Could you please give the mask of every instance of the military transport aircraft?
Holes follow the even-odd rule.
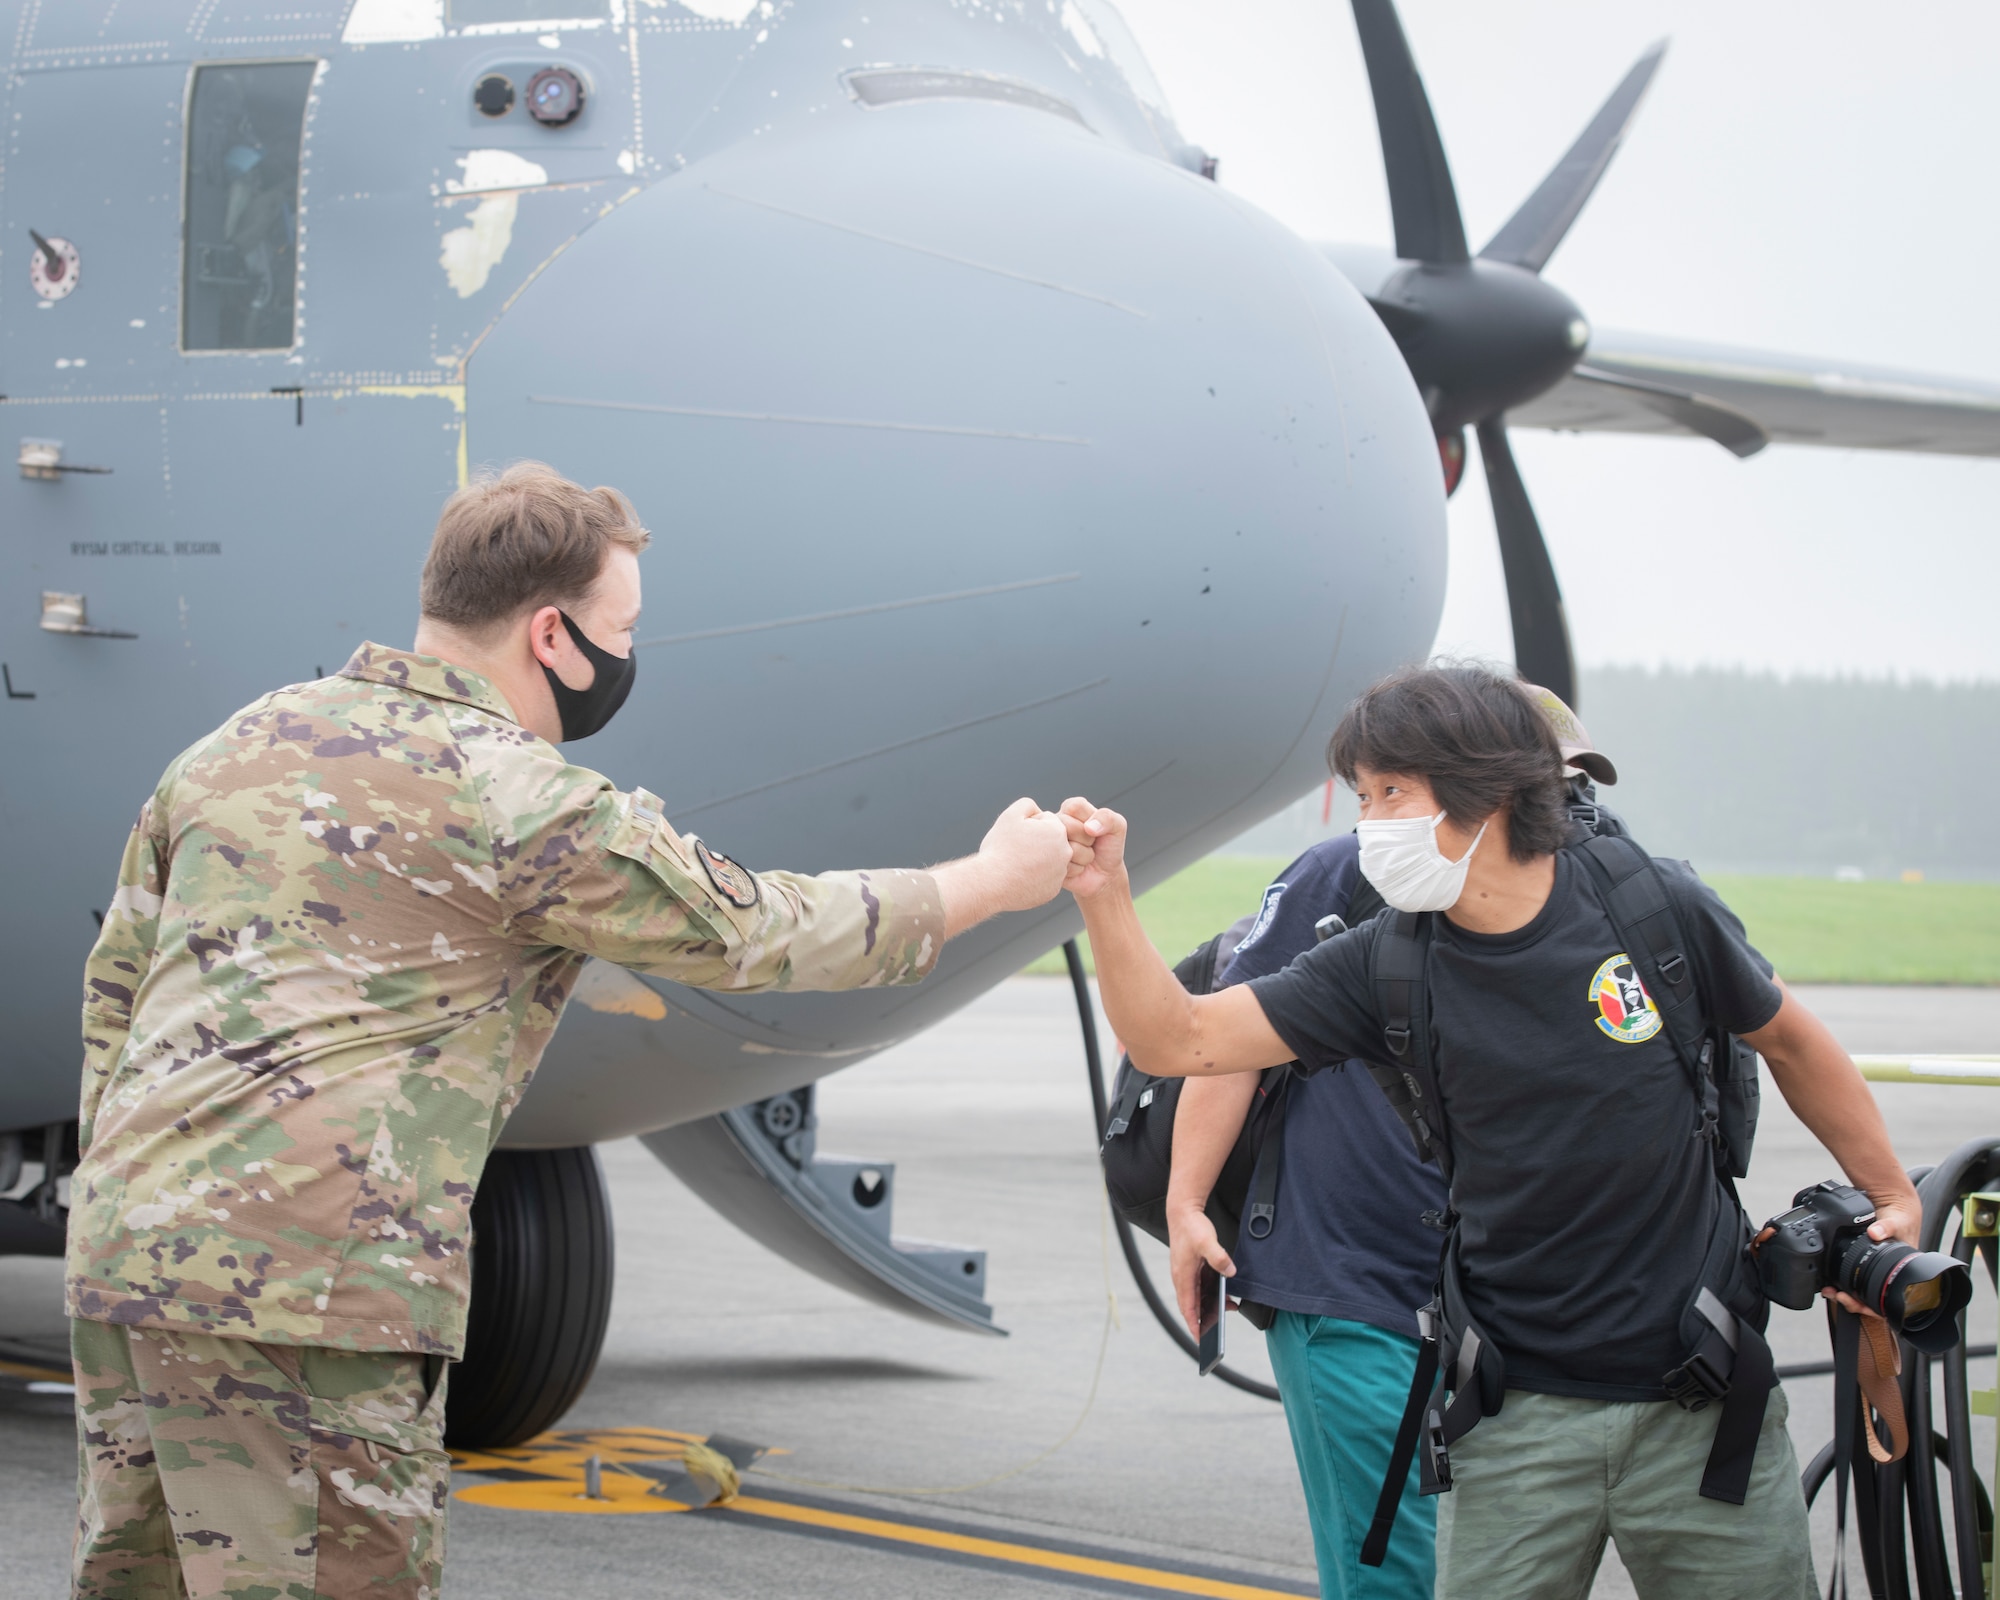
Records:
[[[55,1252],[75,1131],[77,978],[132,815],[172,754],[271,685],[335,671],[363,637],[402,643],[436,506],[473,468],[527,455],[628,492],[656,531],[638,690],[580,759],[667,797],[673,818],[749,862],[810,870],[955,856],[1009,798],[1088,792],[1132,814],[1141,887],[1158,881],[1310,788],[1339,708],[1369,679],[1429,648],[1445,585],[1445,504],[1476,429],[1501,536],[1521,669],[1574,697],[1559,590],[1507,443],[1508,426],[1695,432],[1743,455],[1774,441],[1981,454],[2000,452],[2000,389],[1597,332],[1541,273],[1608,164],[1660,60],[1649,52],[1496,238],[1472,252],[1430,108],[1389,0],[1354,0],[1389,175],[1394,247],[1314,246],[1216,184],[1108,0],[0,0],[8,138],[0,205],[0,407],[18,451],[0,534],[0,815],[13,848],[0,936],[0,1250]],[[452,1392],[455,1439],[502,1444],[546,1427],[588,1379],[609,1307],[612,1235],[593,1143],[632,1134],[736,1224],[801,1265],[884,1305],[989,1331],[982,1253],[892,1235],[892,1168],[817,1155],[812,1083],[944,1017],[1077,929],[1068,903],[978,929],[917,990],[740,999],[592,967],[480,1193],[473,1347]]]

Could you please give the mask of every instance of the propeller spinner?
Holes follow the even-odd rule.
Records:
[[[1373,96],[1389,189],[1397,256],[1405,263],[1370,299],[1406,359],[1438,435],[1449,488],[1455,488],[1464,457],[1463,429],[1476,428],[1503,561],[1518,671],[1576,705],[1574,662],[1559,587],[1536,516],[1508,444],[1504,412],[1547,390],[1577,368],[1589,342],[1589,324],[1575,301],[1539,276],[1606,170],[1665,53],[1664,40],[1640,58],[1562,159],[1478,255],[1470,254],[1456,193],[1431,106],[1392,0],[1351,0]],[[1701,396],[1662,389],[1639,398],[1743,455],[1762,447],[1764,436],[1752,420]],[[1584,369],[1592,381],[1620,380]]]

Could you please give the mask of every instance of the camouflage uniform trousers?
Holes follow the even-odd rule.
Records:
[[[450,1462],[442,1446],[446,1364],[438,1357],[265,1344],[198,1333],[131,1328],[80,1320],[71,1322],[79,1438],[79,1519],[74,1555],[74,1597],[84,1600],[435,1600],[440,1592]]]

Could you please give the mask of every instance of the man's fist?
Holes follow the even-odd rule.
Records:
[[[1060,808],[1069,847],[1069,865],[1064,884],[1079,900],[1090,898],[1112,882],[1123,878],[1123,859],[1127,828],[1126,819],[1115,811],[1095,806],[1083,797],[1072,797]]]
[[[1032,799],[1022,797],[1003,811],[984,837],[976,858],[987,871],[992,901],[988,913],[1036,908],[1048,902],[1061,890],[1072,863],[1072,852],[1063,817],[1042,811]]]

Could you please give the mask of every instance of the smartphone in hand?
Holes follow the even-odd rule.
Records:
[[[1226,1345],[1227,1279],[1204,1262],[1198,1271],[1198,1311],[1199,1317],[1197,1366],[1200,1377],[1210,1375],[1224,1360]]]

